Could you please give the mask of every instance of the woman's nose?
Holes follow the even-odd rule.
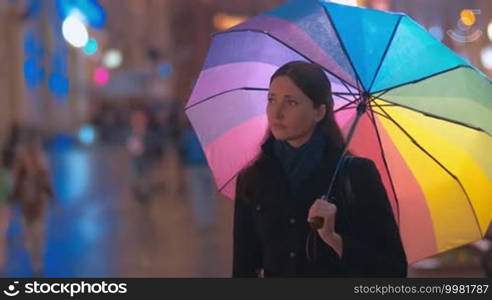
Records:
[[[276,119],[280,119],[283,118],[284,114],[284,110],[283,105],[277,105],[273,107],[273,114],[272,114]]]

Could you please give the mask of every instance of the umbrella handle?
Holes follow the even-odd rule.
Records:
[[[342,153],[342,158],[344,158],[347,152],[349,143],[350,142],[355,131],[356,126],[358,123],[362,115],[367,109],[367,103],[363,102],[358,105],[356,118],[353,123],[349,131],[349,132],[344,149]],[[328,201],[328,196],[330,194],[335,183],[335,180],[338,173],[342,164],[346,160],[340,159],[337,164],[329,186],[326,194],[321,197],[323,200]],[[315,217],[309,222],[311,228],[316,230],[322,228],[324,222],[323,218],[319,217]],[[363,95],[366,99],[367,102],[368,95]]]
[[[321,217],[314,217],[309,223],[310,227],[315,230],[322,228],[324,223],[324,219]],[[326,195],[322,195],[321,198],[323,200],[327,201],[328,197]]]

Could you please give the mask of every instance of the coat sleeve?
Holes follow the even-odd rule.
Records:
[[[232,277],[257,277],[258,271],[262,266],[261,244],[255,226],[250,205],[243,200],[240,195],[242,195],[241,186],[241,176],[238,176],[236,194],[234,207],[233,238],[233,264]]]
[[[395,221],[385,188],[374,162],[367,159],[358,159],[353,161],[354,165],[350,176],[355,198],[350,206],[349,223],[350,229],[347,234],[342,234],[343,244],[343,251],[341,259],[342,265],[349,276],[374,277],[407,277],[407,262],[398,227]]]

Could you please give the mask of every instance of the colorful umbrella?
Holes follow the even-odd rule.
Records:
[[[214,36],[204,65],[186,108],[186,113],[198,135],[219,190],[228,197],[234,197],[236,176],[258,153],[267,129],[265,110],[270,77],[277,68],[287,62],[297,60],[315,62],[322,66],[331,82],[335,101],[336,118],[345,135],[349,134],[351,128],[355,128],[348,149],[357,155],[372,159],[380,172],[399,226],[409,263],[480,239],[488,227],[492,217],[492,83],[488,78],[433,37],[422,27],[406,15],[335,4],[326,1],[292,1]]]

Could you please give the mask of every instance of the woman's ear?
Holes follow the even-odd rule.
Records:
[[[326,106],[326,104],[323,104],[316,108],[316,114],[315,118],[316,122],[318,122],[322,120],[325,116],[327,111]]]

